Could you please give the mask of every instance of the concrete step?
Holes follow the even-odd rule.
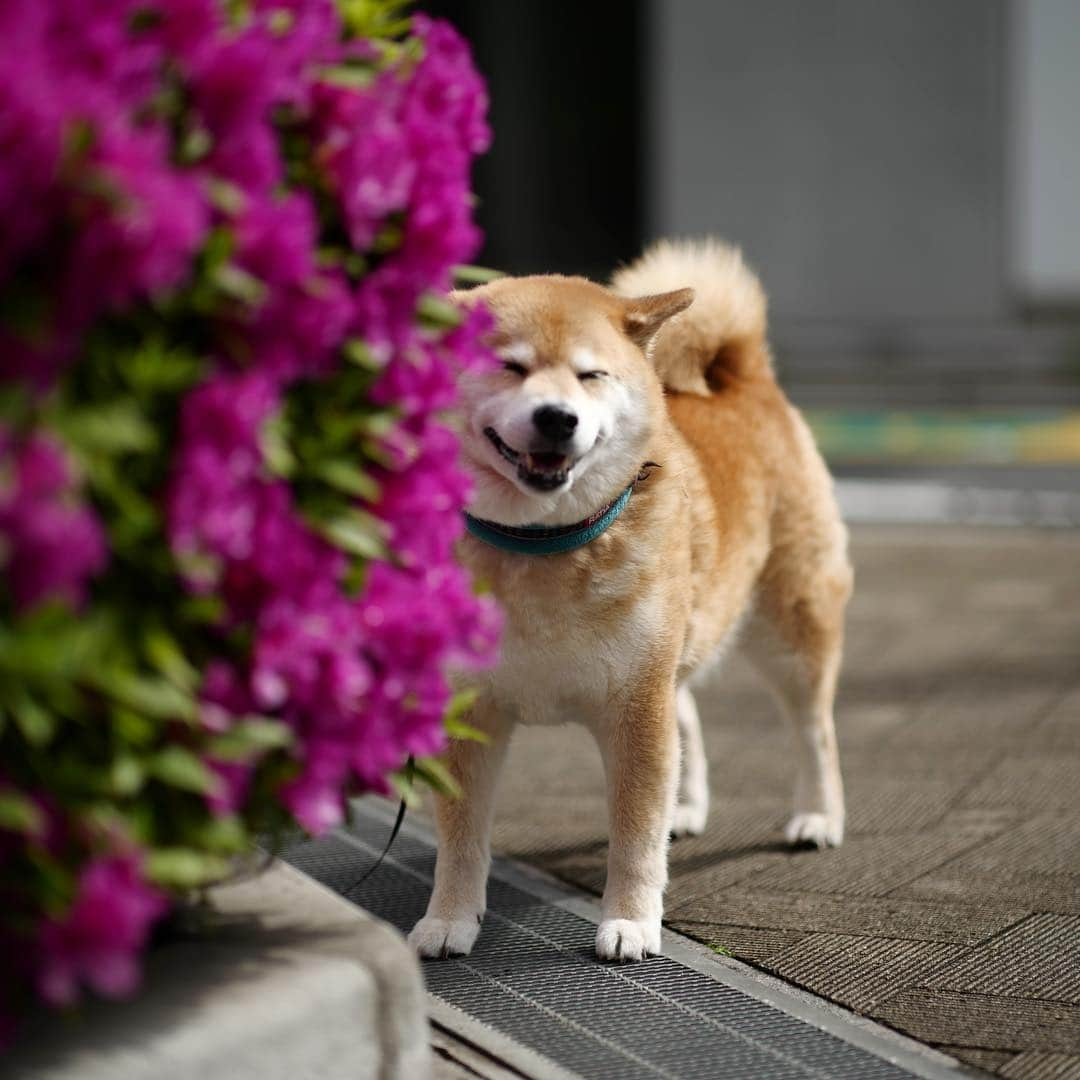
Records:
[[[265,874],[212,890],[212,916],[203,932],[150,949],[142,990],[134,999],[122,1002],[90,1001],[73,1017],[41,1012],[30,1020],[28,1028],[2,1064],[7,1080],[367,1080],[423,1080],[431,1069],[424,989],[418,963],[398,932],[287,865],[275,862]]]

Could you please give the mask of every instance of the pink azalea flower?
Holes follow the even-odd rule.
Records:
[[[36,976],[37,989],[43,999],[53,1005],[69,1005],[78,999],[82,983],[104,996],[115,997],[130,993],[138,984],[140,969],[138,958],[153,924],[167,908],[165,896],[142,879],[140,859],[132,854],[116,854],[95,859],[80,874],[76,896],[69,910],[63,916],[46,920],[39,932],[40,960]]]
[[[47,436],[36,434],[20,445],[0,431],[0,473],[8,474],[0,484],[0,562],[17,608],[25,610],[46,599],[63,599],[76,606],[84,600],[87,579],[102,570],[108,558],[104,533],[92,510],[78,502],[76,488],[61,447]]]

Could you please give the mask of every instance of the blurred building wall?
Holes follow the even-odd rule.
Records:
[[[647,235],[718,233],[740,244],[770,290],[776,349],[797,397],[829,403],[972,406],[1080,402],[1080,272],[1080,0],[650,0],[647,9]],[[1040,311],[1055,285],[1049,317]]]
[[[1029,303],[1043,306],[1074,305],[1080,297],[1080,2],[1076,0],[1014,0],[1009,24],[1011,101],[1010,148],[1013,236],[1011,278],[1018,294]]]
[[[910,0],[868,3],[864,0],[661,0],[653,4],[653,131],[650,161],[652,232],[662,235],[714,231],[737,240],[768,280],[776,317],[858,320],[995,317],[1004,304],[1002,103],[998,75],[1002,45],[1002,5],[992,0]]]

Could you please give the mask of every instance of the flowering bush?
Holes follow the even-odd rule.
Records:
[[[56,1006],[77,1000],[82,986],[121,995],[138,981],[138,954],[172,894],[219,879],[253,834],[295,822],[316,833],[341,821],[347,793],[383,789],[408,756],[435,755],[447,738],[448,670],[491,663],[499,617],[452,559],[467,491],[453,432],[440,421],[459,369],[486,364],[484,312],[458,316],[440,297],[479,244],[469,194],[470,161],[488,144],[484,89],[462,41],[447,25],[419,16],[403,21],[396,0],[0,0],[0,401],[0,950],[16,967],[0,991],[0,1025],[33,993]]]

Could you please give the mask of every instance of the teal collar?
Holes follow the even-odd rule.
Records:
[[[571,525],[554,527],[536,526],[509,526],[479,519],[465,513],[466,530],[482,542],[504,551],[532,555],[548,555],[568,552],[584,546],[597,538],[616,520],[628,504],[634,486],[632,482],[616,499],[587,519]]]

